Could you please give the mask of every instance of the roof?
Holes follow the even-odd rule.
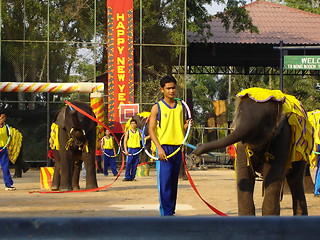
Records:
[[[282,39],[285,45],[286,44],[298,45],[305,44],[313,45],[320,44],[320,23],[320,15],[307,12],[279,4],[260,0],[246,5],[244,7],[248,12],[252,19],[254,25],[258,27],[260,33],[241,32],[237,34],[231,29],[227,32],[218,18],[213,17],[210,23],[210,31],[212,32],[213,36],[206,40],[210,43],[231,43],[254,44],[278,44]],[[194,43],[202,42],[203,37],[195,36],[195,34],[189,34],[188,38],[189,42]]]

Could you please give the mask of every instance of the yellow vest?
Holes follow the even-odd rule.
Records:
[[[158,138],[161,145],[179,145],[183,142],[184,136],[184,124],[183,107],[181,101],[176,101],[176,105],[172,108],[165,103],[163,99],[157,103],[158,105],[158,119],[159,123]]]
[[[3,125],[0,129],[0,147],[4,147],[6,144],[8,140],[8,136],[7,129],[6,125]]]
[[[108,138],[106,136],[102,138],[102,149],[112,149],[114,148],[114,144],[113,139],[111,136]]]
[[[140,132],[137,129],[136,132],[134,132],[131,130],[129,130],[128,133],[127,147],[132,148],[140,148],[141,146],[140,142],[141,140]]]

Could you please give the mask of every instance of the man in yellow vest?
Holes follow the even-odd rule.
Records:
[[[182,158],[182,153],[181,149],[174,155],[168,158],[170,154],[178,150],[184,139],[184,132],[188,125],[188,121],[185,120],[183,104],[179,101],[175,99],[177,81],[173,76],[165,76],[160,81],[160,89],[163,94],[163,99],[158,102],[152,107],[149,123],[149,134],[157,149],[157,155],[160,161],[156,161],[160,207],[160,216],[173,216],[175,213],[176,202],[177,196],[178,180]],[[157,129],[157,124],[159,128]]]
[[[139,153],[141,149],[141,134],[139,130],[137,128],[137,121],[133,119],[130,122],[130,127],[132,128],[125,132],[124,141],[124,149],[125,153],[127,156],[126,166],[125,177],[122,181],[135,181],[135,177],[137,169],[137,166],[139,162]]]
[[[9,126],[5,123],[6,119],[6,115],[3,109],[1,109],[0,112],[0,164],[2,169],[4,182],[6,187],[5,186],[5,190],[9,191],[13,191],[17,189],[13,186],[13,181],[10,172],[9,165],[10,159],[9,161],[8,150],[8,146],[10,143],[11,138]]]
[[[114,143],[114,139],[111,135],[109,130],[107,128],[105,131],[105,135],[101,140],[101,148],[103,152],[103,157],[104,167],[103,172],[105,176],[108,176],[108,167],[110,166],[112,172],[114,176],[118,175],[118,173],[116,169],[116,163],[115,158],[116,152]]]

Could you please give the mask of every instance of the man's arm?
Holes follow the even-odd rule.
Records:
[[[116,154],[116,150],[115,143],[115,139],[112,137],[111,136],[113,144],[113,150],[115,156]]]
[[[100,148],[103,152],[103,141],[104,137],[103,136],[100,140]]]
[[[157,105],[154,105],[151,110],[151,113],[149,121],[149,134],[151,139],[154,143],[156,147],[158,150],[158,155],[160,160],[163,161],[167,161],[167,157],[157,137],[156,133],[157,123],[157,119],[158,109]]]
[[[129,155],[127,146],[128,136],[128,132],[130,131],[126,131],[125,133],[124,140],[124,150],[126,155]]]

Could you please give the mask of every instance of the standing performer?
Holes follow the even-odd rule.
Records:
[[[156,162],[160,208],[160,216],[173,216],[175,213],[176,201],[177,197],[178,179],[182,158],[182,153],[181,149],[175,154],[169,158],[166,157],[178,149],[184,140],[184,131],[188,126],[188,121],[193,121],[191,120],[185,121],[183,105],[181,102],[175,99],[177,80],[172,76],[165,76],[160,81],[160,89],[163,94],[163,99],[158,102],[152,107],[149,123],[149,134],[157,149],[157,155],[160,161]],[[158,120],[159,128],[157,133],[157,131],[157,122]]]
[[[135,177],[137,169],[137,166],[139,162],[139,153],[138,153],[141,149],[141,136],[140,132],[137,128],[137,121],[133,119],[130,122],[131,129],[125,132],[124,141],[124,147],[125,153],[127,156],[126,168],[124,181],[135,181]]]
[[[6,187],[5,186],[5,190],[12,191],[16,190],[17,189],[13,186],[13,182],[12,178],[10,174],[9,163],[8,148],[7,148],[10,143],[11,138],[10,134],[10,130],[9,126],[5,123],[6,119],[6,115],[3,108],[0,111],[0,164],[2,169],[4,182]]]
[[[114,144],[114,140],[110,133],[110,132],[107,128],[105,131],[105,135],[101,140],[101,148],[103,152],[104,169],[103,172],[105,176],[108,176],[108,167],[110,166],[112,172],[114,176],[118,175],[118,173],[116,169],[116,163],[115,158],[116,152]]]

